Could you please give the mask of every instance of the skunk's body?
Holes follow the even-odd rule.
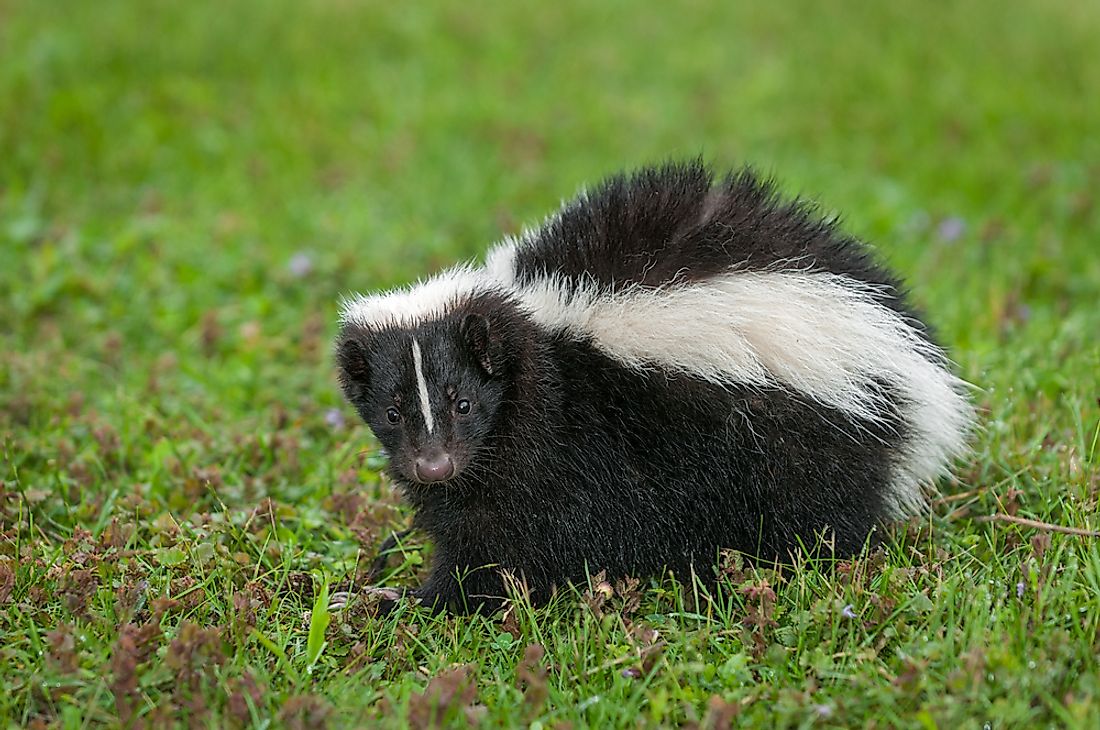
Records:
[[[540,228],[492,250],[483,268],[457,267],[402,291],[353,299],[345,304],[337,353],[343,390],[391,455],[391,472],[417,511],[415,523],[435,540],[434,570],[417,594],[428,603],[468,609],[503,595],[501,570],[521,576],[537,601],[560,584],[606,569],[609,577],[654,575],[665,569],[708,576],[720,549],[730,548],[770,560],[816,546],[822,536],[838,555],[858,552],[879,523],[921,512],[924,490],[963,449],[971,414],[961,381],[949,373],[944,355],[908,305],[894,277],[874,261],[866,247],[797,204],[778,201],[770,187],[743,171],[716,182],[701,164],[656,167],[611,179],[566,205]]]

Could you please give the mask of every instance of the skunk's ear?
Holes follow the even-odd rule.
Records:
[[[484,315],[470,313],[465,316],[460,326],[460,332],[472,355],[486,374],[492,376],[498,372],[500,364],[495,356],[494,347],[491,336],[489,320]]]
[[[363,386],[369,381],[370,377],[369,353],[366,346],[359,338],[352,336],[347,336],[338,341],[335,352],[335,358],[338,368],[340,382],[345,388],[353,382]]]

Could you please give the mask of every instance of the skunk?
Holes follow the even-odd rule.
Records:
[[[850,556],[875,540],[876,525],[923,512],[926,490],[963,451],[972,416],[964,382],[951,373],[945,354],[909,304],[896,276],[879,264],[865,244],[844,234],[805,203],[780,200],[772,184],[743,169],[718,179],[701,161],[650,167],[612,177],[566,204],[540,227],[494,247],[482,266],[459,265],[406,289],[345,299],[335,351],[341,389],[389,454],[389,472],[415,510],[414,526],[425,530],[435,545],[433,570],[414,595],[427,605],[459,611],[495,608],[505,594],[505,574],[517,577],[536,603],[556,588],[605,570],[607,577],[712,574],[720,550],[733,549],[758,559],[786,561],[800,551],[827,550],[829,555]]]

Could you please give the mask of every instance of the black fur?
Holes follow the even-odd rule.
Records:
[[[416,510],[415,523],[435,541],[435,562],[429,579],[415,592],[425,603],[457,610],[494,607],[504,593],[501,570],[520,575],[538,602],[555,587],[605,569],[609,577],[657,575],[666,567],[684,577],[691,568],[706,579],[720,549],[730,548],[769,560],[784,559],[824,537],[839,556],[861,550],[884,517],[883,491],[905,433],[904,420],[892,411],[879,423],[862,422],[787,390],[715,385],[660,369],[628,370],[582,338],[542,329],[506,295],[485,294],[458,303],[441,318],[405,328],[345,324],[336,348],[343,391],[391,455],[390,472]],[[647,169],[631,177],[616,177],[571,204],[519,248],[518,275],[530,279],[556,273],[575,281],[595,281],[608,292],[629,284],[652,286],[713,276],[732,267],[766,269],[798,259],[796,266],[847,274],[864,281],[896,286],[896,278],[873,261],[866,248],[795,204],[778,202],[769,186],[742,172],[715,184],[700,164]],[[420,483],[412,464],[425,449],[444,449],[455,458],[456,475],[444,483]],[[417,385],[408,354],[416,337],[435,409],[436,430],[428,435],[418,406]],[[884,295],[886,305],[911,315],[898,288]],[[456,412],[460,399],[472,403],[468,416]],[[400,410],[400,423],[387,422],[389,408]]]
[[[745,168],[716,181],[708,167],[697,161],[685,164],[669,164],[611,177],[570,203],[544,225],[517,255],[518,278],[529,280],[553,273],[572,281],[594,281],[609,293],[634,284],[652,288],[675,282],[704,279],[728,271],[732,265],[743,271],[774,269],[779,266],[832,272],[884,287],[882,303],[909,316],[920,331],[926,331],[916,311],[906,302],[900,280],[876,261],[866,245],[838,230],[835,220],[823,219],[809,203],[780,199],[772,182],[762,180]]]

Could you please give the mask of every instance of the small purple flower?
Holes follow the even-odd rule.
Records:
[[[1016,586],[1016,593],[1018,598],[1023,598],[1025,591],[1025,584],[1023,581],[1019,581]]]
[[[857,618],[857,614],[854,612],[852,603],[844,606],[841,612],[842,616],[848,619],[853,619]]]
[[[831,706],[827,704],[816,704],[814,708],[815,713],[820,717],[824,719],[830,718],[833,714],[833,710]]]
[[[309,275],[313,269],[313,262],[312,258],[308,253],[302,252],[298,252],[292,257],[288,263],[288,269],[291,275],[297,278],[303,278]]]
[[[325,411],[324,420],[327,426],[334,430],[340,430],[344,428],[345,424],[345,419],[343,413],[338,409],[332,408]]]
[[[947,243],[952,243],[962,236],[966,229],[966,224],[964,220],[955,216],[943,219],[940,223],[937,229],[937,233],[940,239]]]

